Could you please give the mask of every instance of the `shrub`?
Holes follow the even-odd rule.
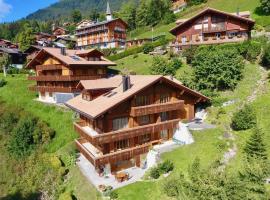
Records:
[[[262,57],[262,61],[261,61],[263,66],[269,68],[270,66],[270,45],[267,45],[264,50]]]
[[[192,65],[195,67],[194,72],[194,80],[196,80],[196,85],[198,90],[203,90],[207,89],[212,90],[219,90],[234,89],[237,84],[242,78],[242,74],[244,66],[243,59],[237,52],[235,49],[227,49],[213,46],[207,47],[199,47],[193,60]]]
[[[152,43],[147,43],[143,45],[143,52],[144,54],[148,54],[154,50],[154,47]]]
[[[19,120],[19,114],[18,116],[19,111],[11,110],[13,111],[8,111],[4,110],[3,113],[4,111],[3,115],[0,116],[0,126],[5,132],[10,133]]]
[[[0,87],[2,87],[6,85],[7,83],[8,82],[4,79],[0,79]]]
[[[153,167],[152,169],[151,167],[150,173],[150,177],[156,179],[158,179],[160,176],[160,172],[158,167]]]
[[[191,48],[187,48],[183,50],[183,54],[182,52],[183,57],[186,57],[186,62],[189,64],[191,64],[196,52],[197,48],[196,46],[192,46]]]
[[[163,162],[158,165],[158,170],[159,168],[160,173],[167,173],[173,170],[174,169],[174,165],[173,162],[172,162],[168,160],[167,160]]]
[[[248,105],[245,105],[242,109],[235,113],[234,114],[232,118],[232,121],[231,125],[233,129],[237,131],[242,130],[246,130],[252,128],[256,125],[256,115],[252,107]]]
[[[162,187],[163,189],[163,190],[168,197],[179,197],[182,188],[181,187],[181,182],[180,184],[181,179],[185,178],[183,177],[172,177],[168,179],[163,183]]]
[[[181,67],[182,65],[182,61],[179,59],[174,58],[174,59],[167,61],[169,60],[164,57],[158,56],[156,56],[153,58],[153,62],[150,68],[151,72],[151,74],[162,75],[175,75],[177,69]]]
[[[110,199],[113,200],[119,199],[118,198],[118,193],[116,191],[112,191],[110,194]]]

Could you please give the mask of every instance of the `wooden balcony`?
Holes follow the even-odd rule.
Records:
[[[206,37],[203,39],[194,40],[183,42],[179,41],[175,41],[169,46],[174,47],[181,47],[197,45],[205,45],[218,44],[229,43],[242,42],[246,40],[248,40],[248,36],[243,36],[239,37],[236,36],[234,37],[225,36],[220,38],[212,37]]]
[[[152,145],[151,143],[147,143],[142,145],[130,148],[124,150],[118,151],[100,156],[95,156],[86,148],[83,145],[84,140],[82,139],[77,139],[79,140],[75,140],[76,145],[79,151],[95,166],[102,165],[108,163],[114,162],[120,160],[127,160],[135,157],[135,156],[147,153]]]
[[[73,75],[75,76],[61,76],[63,75],[55,76],[48,75],[44,76],[46,75],[42,75],[40,76],[28,76],[28,80],[41,81],[72,81],[89,80],[93,80],[105,77],[103,76],[93,76],[89,75],[79,76]]]
[[[84,126],[79,123],[74,123],[74,127],[76,131],[77,130],[79,134],[90,142],[95,145],[107,143],[117,141],[119,140],[131,138],[149,133],[160,132],[161,130],[172,129],[177,127],[179,122],[182,119],[172,119],[174,120],[170,120],[162,122],[135,127],[131,128],[123,129],[106,133],[100,133],[100,132],[96,135],[95,136],[91,135],[84,130],[83,127]]]
[[[51,65],[38,65],[36,66],[36,70],[61,70],[62,69],[62,65],[53,64]]]
[[[131,109],[130,115],[134,117],[139,116],[152,114],[164,112],[175,110],[178,110],[184,107],[184,101],[182,100],[178,100],[180,101],[171,102],[156,104],[149,105],[145,106],[133,107]]]
[[[71,87],[61,87],[45,86],[29,86],[29,90],[31,91],[48,92],[58,92],[69,93],[80,92],[80,90],[79,90],[74,87],[75,88]]]
[[[203,31],[201,32],[206,33],[210,33],[221,32],[225,32],[226,30],[226,28],[224,24],[223,26],[211,27],[203,28]]]

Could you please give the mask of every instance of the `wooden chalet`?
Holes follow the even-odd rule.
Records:
[[[57,26],[59,27],[54,28],[52,31],[53,35],[57,37],[67,35],[68,33],[68,32],[65,28],[61,27]]]
[[[115,172],[134,166],[143,166],[143,159],[153,145],[172,139],[174,132],[181,120],[190,120],[194,118],[194,110],[196,106],[210,100],[203,95],[184,86],[174,78],[157,75],[131,75],[129,76],[115,76],[110,78],[85,81],[81,81],[76,88],[82,90],[82,94],[68,101],[66,105],[79,114],[80,119],[73,125],[81,137],[75,141],[78,149],[95,167],[98,173],[105,171]]]
[[[92,23],[86,26],[82,26],[80,25],[76,28],[76,32],[75,34],[77,38],[77,47],[81,48],[92,47],[97,47],[102,49],[109,48],[123,48],[125,47],[126,37],[127,25],[121,18],[113,19],[111,11],[108,2],[107,5],[106,19],[105,21]]]
[[[22,52],[18,49],[16,48],[12,48],[0,47],[0,58],[3,54],[7,54],[10,55],[11,59],[11,63],[13,67],[20,68],[20,70],[23,66],[23,65],[26,61],[26,54]]]
[[[37,54],[43,47],[41,46],[35,45],[31,45],[29,48],[24,51],[24,52],[27,56],[27,63],[29,63]]]
[[[185,0],[172,0],[172,6],[171,10],[175,13],[177,13],[183,10],[187,5],[187,1]]]
[[[8,40],[4,39],[0,39],[0,47],[4,48],[8,48],[12,49],[15,48],[13,49],[18,49],[18,45]]]
[[[107,67],[115,64],[107,59],[103,58],[103,54],[99,51],[94,49],[88,50],[68,50],[64,48],[53,48],[43,47],[27,65],[27,68],[35,71],[35,76],[29,76],[28,79],[36,81],[38,83],[34,86],[30,86],[30,90],[37,91],[39,94],[39,100],[52,103],[63,103],[73,97],[77,95],[80,91],[76,87],[80,80],[89,80],[103,78],[107,76]]]
[[[211,8],[207,8],[198,14],[193,17],[189,19],[184,19],[176,21],[177,26],[169,31],[176,37],[171,46],[175,51],[180,50],[189,47],[193,45],[214,44],[228,43],[237,42],[241,42],[247,40],[251,37],[251,31],[255,23],[250,17],[250,13],[247,11],[244,12],[230,13],[225,12]]]

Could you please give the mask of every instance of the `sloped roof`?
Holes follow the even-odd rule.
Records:
[[[188,23],[209,12],[213,13],[217,13],[222,15],[229,16],[233,18],[238,19],[242,21],[247,21],[245,22],[252,24],[250,25],[254,25],[255,23],[255,21],[249,18],[243,17],[240,15],[235,14],[237,13],[230,13],[222,11],[212,8],[210,8],[208,7],[196,15],[186,20],[180,21],[181,20],[177,20],[181,23],[177,25],[177,26],[170,30],[170,33],[175,33],[175,31],[183,26]]]
[[[103,22],[97,22],[92,24],[88,26],[86,26],[82,28],[76,29],[77,30],[85,29],[98,26],[111,23],[112,22],[119,20],[123,22],[122,23],[127,27],[128,25],[125,21],[120,18],[116,18],[116,19],[101,21]]]
[[[80,82],[77,87],[82,86],[84,89],[89,90],[95,90],[106,89],[115,88],[119,87],[122,82],[122,76],[116,76],[109,78],[105,78],[93,80],[84,80],[80,81]]]
[[[87,101],[82,98],[82,94],[70,100],[66,104],[67,106],[76,111],[91,118],[96,118],[104,113],[110,109],[118,105],[122,102],[135,95],[142,90],[161,80],[167,81],[195,96],[197,96],[208,102],[209,98],[203,95],[184,86],[178,81],[176,79],[172,80],[168,77],[163,76],[159,75],[130,75],[131,88],[123,92],[123,87],[122,82],[115,88],[106,94],[102,95],[91,101]],[[115,80],[119,80],[122,76],[114,77]],[[107,78],[108,84],[113,78]],[[90,88],[95,86],[86,86]],[[107,87],[107,82],[106,85]]]
[[[101,57],[101,61],[89,61],[81,57],[79,57],[80,55],[89,54],[95,52],[97,52],[103,55],[101,52],[95,49],[83,50],[74,50],[66,49],[66,55],[62,55],[61,53],[61,49],[59,48],[55,48],[45,47],[27,64],[27,68],[30,68],[36,64],[36,63],[43,54],[46,53],[54,57],[60,61],[64,63],[69,66],[84,65],[95,65],[112,66],[116,65],[116,64],[106,59],[102,58]]]

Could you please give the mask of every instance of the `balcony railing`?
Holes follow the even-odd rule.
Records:
[[[184,102],[183,100],[179,100],[179,101],[163,103],[150,105],[145,106],[133,107],[132,106],[130,115],[134,117],[139,116],[152,114],[157,113],[165,112],[175,110],[177,110],[184,107]]]
[[[33,91],[46,92],[59,92],[68,93],[79,92],[81,91],[74,87],[62,87],[46,86],[29,86],[29,90]]]
[[[55,64],[51,65],[38,65],[36,66],[36,70],[61,70],[62,69],[62,65],[58,65]]]
[[[102,165],[107,163],[114,162],[118,160],[127,160],[132,158],[135,156],[143,154],[148,152],[150,147],[153,145],[151,143],[147,143],[142,145],[130,148],[124,150],[118,151],[100,156],[95,157],[93,154],[82,145],[84,140],[82,139],[77,139],[79,140],[75,140],[76,145],[80,152],[95,166]]]
[[[171,129],[176,128],[178,124],[181,119],[172,119],[174,120],[170,120],[162,122],[140,126],[120,130],[106,133],[98,133],[100,134],[94,136],[89,134],[83,130],[83,126],[77,123],[74,123],[74,127],[79,133],[79,134],[93,144],[102,144],[117,141],[124,139],[130,138],[146,134],[147,133],[151,133],[158,132],[162,130]]]
[[[225,25],[223,26],[211,27],[203,28],[203,32],[206,33],[217,32],[221,32],[226,31]]]
[[[43,81],[71,81],[88,80],[93,80],[101,78],[103,78],[106,76],[95,76],[87,75],[81,76],[77,75],[67,76],[60,75],[56,76],[48,75],[42,75],[38,76],[28,76],[28,80]]]

